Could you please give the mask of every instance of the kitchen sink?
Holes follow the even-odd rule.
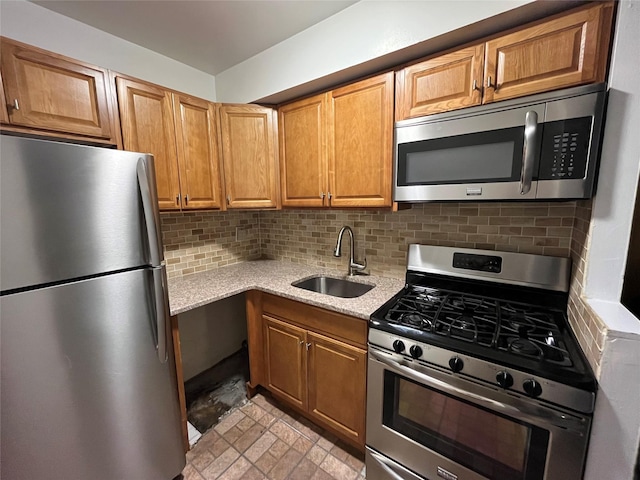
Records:
[[[315,292],[338,297],[347,298],[354,298],[362,295],[372,289],[374,285],[365,284],[342,279],[324,276],[316,276],[310,278],[293,282],[292,286]]]

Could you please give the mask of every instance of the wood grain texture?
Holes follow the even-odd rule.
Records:
[[[174,354],[174,367],[176,375],[176,380],[178,391],[179,402],[181,421],[183,448],[186,453],[189,449],[189,444],[187,422],[187,414],[183,372],[180,340],[178,315],[171,317],[171,326]]]
[[[210,102],[180,94],[173,93],[173,100],[181,196],[182,195],[182,209],[220,208],[222,205],[220,173],[218,155],[215,105]]]
[[[104,69],[3,38],[0,42],[4,89],[6,96],[4,103],[10,105],[7,112],[10,125],[47,131],[67,133],[105,140],[115,144],[110,105],[107,92],[108,72]],[[18,108],[14,106],[17,100]]]
[[[328,188],[327,161],[327,130],[326,126],[328,98],[326,93],[284,105],[278,108],[279,146],[280,154],[279,158],[282,206],[287,207],[321,207],[325,205]]]
[[[7,109],[8,107],[5,95],[4,88],[4,83],[2,77],[2,73],[0,70],[0,123],[4,124],[9,123],[9,118]]]
[[[483,66],[484,58],[484,44],[480,44],[429,59],[419,63],[405,68],[398,76],[397,88],[401,93],[397,92],[396,99],[397,120],[401,120],[436,113],[454,110],[461,108],[480,104],[482,100]],[[477,86],[474,90],[474,80]]]
[[[306,339],[311,345],[309,349],[308,386],[308,411],[314,418],[330,425],[363,449],[365,443],[366,377],[366,350],[353,347],[324,336],[309,332]]]
[[[222,105],[219,109],[221,146],[227,202],[227,208],[276,208],[279,203],[277,184],[277,169],[275,143],[276,130],[273,110],[255,105]]]
[[[486,43],[484,103],[512,98],[575,85],[604,81],[609,47],[613,4],[609,2],[592,5],[578,9],[568,14],[557,16],[550,20],[537,23],[531,26],[491,40]],[[495,88],[486,88],[489,77]]]
[[[180,210],[180,188],[172,98],[171,93],[159,87],[143,82],[117,77],[116,81],[122,127],[124,149],[132,151],[154,154],[155,169],[159,206],[160,210]]]
[[[254,392],[258,385],[265,385],[265,346],[263,334],[262,313],[262,293],[256,290],[252,290],[245,293],[247,327],[248,345],[250,372],[250,379],[248,383],[249,386]]]
[[[390,207],[392,203],[391,195],[392,175],[394,84],[394,72],[389,72],[332,91],[329,104],[329,157],[329,189],[331,194],[330,205],[334,207]]]
[[[266,388],[284,398],[289,402],[303,409],[307,410],[307,370],[306,331],[288,323],[263,315],[265,354]]]

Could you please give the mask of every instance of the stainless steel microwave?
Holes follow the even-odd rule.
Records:
[[[400,202],[422,202],[429,201],[570,199],[589,198],[594,194],[606,97],[606,84],[597,84],[568,89],[452,112],[396,122],[395,135],[394,200]]]

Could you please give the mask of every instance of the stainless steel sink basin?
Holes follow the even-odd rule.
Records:
[[[375,286],[366,284],[354,282],[342,279],[323,276],[317,276],[308,279],[297,281],[292,283],[293,286],[315,292],[338,297],[347,298],[352,298],[359,297],[370,290]]]

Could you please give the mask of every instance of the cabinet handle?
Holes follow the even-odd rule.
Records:
[[[187,193],[184,198],[185,198],[185,206],[188,206],[189,198]]]
[[[478,86],[477,81],[475,78],[473,81],[472,89],[473,91],[477,90],[481,90],[480,89]]]
[[[180,196],[178,193],[176,196],[176,205],[180,205]]]
[[[492,77],[490,76],[488,76],[487,81],[487,88],[491,88],[495,89],[495,87],[492,83]]]
[[[19,102],[17,98],[15,99],[14,100],[13,108],[16,110],[20,110]]]
[[[308,351],[311,346],[311,343],[306,343],[306,350]]]
[[[226,198],[226,201],[227,205],[230,205],[230,201],[231,201],[229,194]]]
[[[305,343],[302,339],[300,342],[299,340],[299,344],[302,345]]]
[[[324,199],[325,195],[325,193],[323,192],[320,193],[320,198],[323,199]]]
[[[331,201],[332,195],[329,191],[327,194],[328,202],[329,206],[331,206]]]

